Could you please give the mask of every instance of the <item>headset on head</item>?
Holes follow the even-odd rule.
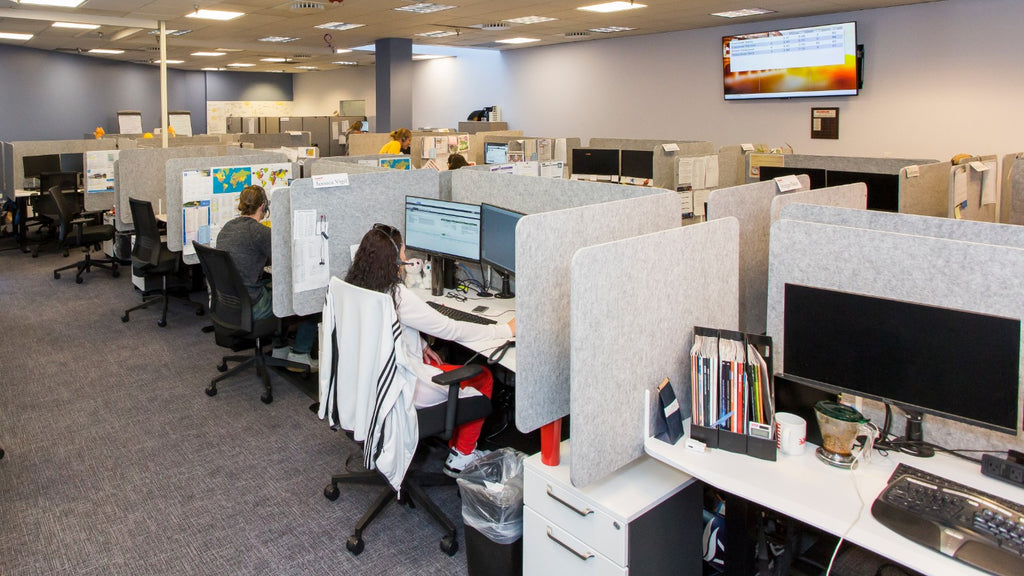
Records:
[[[408,265],[411,263],[401,260],[401,253],[399,248],[392,237],[396,230],[393,226],[378,223],[373,225],[373,229],[382,233],[389,241],[392,245],[395,251],[395,259],[396,263],[399,267]]]

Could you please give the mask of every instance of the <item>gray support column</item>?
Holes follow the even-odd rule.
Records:
[[[376,132],[389,132],[401,127],[412,128],[413,69],[412,64],[412,39],[392,38],[385,38],[376,40]]]

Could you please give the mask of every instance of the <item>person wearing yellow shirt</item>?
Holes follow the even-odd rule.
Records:
[[[411,142],[412,135],[410,130],[406,128],[400,128],[390,132],[391,141],[386,144],[380,149],[379,154],[410,154]]]

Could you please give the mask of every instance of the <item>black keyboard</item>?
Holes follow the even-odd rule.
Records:
[[[890,477],[888,485],[875,500],[871,508],[872,514],[879,522],[905,537],[986,572],[999,575],[1024,575],[1024,506],[901,463]]]
[[[427,304],[442,314],[454,320],[486,325],[496,324],[495,320],[458,309],[446,306],[436,302],[427,300]]]

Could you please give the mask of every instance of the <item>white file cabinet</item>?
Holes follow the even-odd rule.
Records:
[[[569,441],[562,443],[559,467],[542,465],[539,453],[530,457],[525,462],[524,491],[523,573],[527,576],[547,574],[570,575],[701,575],[702,484],[691,477],[645,455],[607,477],[583,488],[573,487],[569,475]]]

